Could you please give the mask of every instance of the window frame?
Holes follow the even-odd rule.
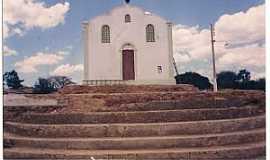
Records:
[[[131,18],[130,14],[126,14],[125,17],[125,23],[131,23]]]
[[[108,25],[103,25],[101,29],[101,42],[104,43],[110,43],[111,41],[110,26]]]
[[[146,42],[155,42],[155,28],[153,24],[148,24],[146,27]]]
[[[157,70],[158,74],[162,74],[163,72],[163,68],[160,64],[158,67],[157,65]]]

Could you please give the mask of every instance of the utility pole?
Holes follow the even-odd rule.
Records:
[[[177,75],[175,76],[179,75],[179,74],[176,63],[174,57],[173,59],[173,64]]]
[[[211,31],[211,41],[212,53],[213,69],[213,91],[216,92],[218,91],[217,82],[216,70],[215,57],[215,50],[214,45],[216,41],[214,38],[215,34],[214,28],[212,24],[210,25]]]

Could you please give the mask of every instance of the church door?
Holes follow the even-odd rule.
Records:
[[[123,50],[122,61],[123,64],[122,65],[123,69],[122,67],[123,73],[123,80],[135,80],[135,76],[134,63],[134,50]]]

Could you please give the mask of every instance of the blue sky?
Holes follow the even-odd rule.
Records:
[[[8,32],[4,32],[4,46],[6,46],[6,50],[4,54],[4,71],[9,71],[13,69],[18,70],[20,76],[24,79],[26,85],[31,85],[36,81],[38,77],[49,77],[58,67],[62,65],[62,70],[72,68],[74,72],[70,73],[65,73],[76,81],[82,81],[82,69],[80,64],[83,64],[82,42],[81,35],[81,22],[90,19],[107,11],[116,6],[124,4],[122,0],[37,0],[28,0],[28,1],[45,10],[49,10],[55,16],[55,20],[60,22],[56,24],[52,24],[49,20],[44,22],[37,21],[33,15],[36,14],[43,18],[47,16],[45,12],[37,12],[34,8],[32,12],[23,13],[23,9],[16,14],[16,5],[8,0],[4,0],[4,27],[8,28]],[[131,5],[135,5],[145,9],[173,22],[176,26],[174,34],[175,37],[184,35],[189,36],[191,35],[186,33],[196,32],[194,36],[203,37],[209,26],[210,23],[216,23],[223,37],[228,37],[226,33],[227,30],[223,23],[241,17],[246,15],[233,16],[240,12],[245,13],[252,18],[257,15],[257,10],[248,12],[250,8],[264,5],[264,0],[131,0]],[[209,57],[202,55],[202,59],[191,58],[196,54],[192,45],[187,47],[188,54],[183,54],[183,46],[176,46],[187,43],[180,40],[175,40],[175,48],[176,59],[181,72],[190,71],[196,71],[210,77],[210,68]],[[252,40],[243,42],[243,46],[220,50],[220,52],[229,52],[242,54],[244,49],[249,50],[254,48],[254,53],[263,54],[265,40],[262,36],[264,33],[257,35],[254,30],[251,30],[243,35],[254,37]],[[254,75],[259,75],[255,78],[264,76],[264,66],[255,65],[251,62],[246,64],[238,65],[238,61],[228,62],[229,57],[220,55],[220,57],[225,63],[220,64],[220,70],[224,69],[224,64],[228,64],[233,67],[227,69],[236,71],[242,67],[250,69]],[[32,57],[37,57],[38,53],[46,55],[49,54],[48,59],[43,55],[44,61],[33,65],[34,71],[24,72],[22,66],[28,65],[27,60]],[[254,28],[262,29],[262,26],[256,26],[253,20],[243,22],[243,24],[251,23],[250,26],[255,25]],[[229,31],[241,31],[241,26],[234,25]],[[18,0],[21,6],[27,8],[28,4],[23,1]],[[56,58],[55,62],[46,62],[51,58]],[[230,14],[231,18],[226,17],[221,19],[221,17]],[[56,5],[61,9],[52,9]],[[235,41],[238,37],[229,37]],[[24,17],[19,15],[27,15]],[[56,57],[51,55],[57,55]]]

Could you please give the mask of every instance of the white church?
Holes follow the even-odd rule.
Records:
[[[173,65],[172,27],[173,24],[160,17],[135,6],[129,4],[128,0],[123,5],[119,6],[104,14],[83,23],[84,55],[84,84],[91,85],[118,84],[175,84]]]

